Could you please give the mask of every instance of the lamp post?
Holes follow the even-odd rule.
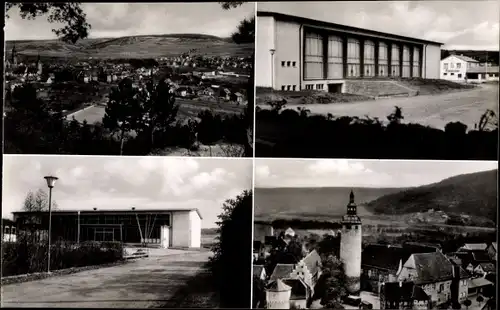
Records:
[[[275,49],[270,49],[271,57],[271,89],[274,90],[274,57]]]
[[[50,263],[51,243],[51,202],[52,188],[54,187],[55,183],[58,178],[53,176],[45,176],[44,178],[46,179],[47,185],[49,188],[49,217],[48,238],[48,245],[47,266],[47,273],[50,273]]]

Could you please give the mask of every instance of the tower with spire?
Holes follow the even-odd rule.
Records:
[[[347,288],[350,294],[358,294],[360,290],[361,262],[362,242],[362,225],[360,217],[357,214],[357,206],[355,202],[355,197],[353,191],[351,190],[346,214],[342,218],[341,225],[342,223],[342,228],[340,244],[340,259],[344,264],[345,272],[347,280]]]
[[[37,61],[36,60],[37,75],[42,75],[43,70],[43,66],[41,62],[40,55],[41,54],[38,54]]]

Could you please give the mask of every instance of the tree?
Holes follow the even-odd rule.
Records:
[[[251,304],[248,299],[251,286],[250,279],[251,274],[252,258],[249,252],[241,249],[251,249],[252,243],[252,192],[247,190],[233,199],[229,199],[224,202],[222,212],[218,217],[218,239],[212,249],[214,254],[210,259],[210,267],[216,284],[219,290],[220,302],[221,308],[249,308]]]
[[[464,304],[468,310],[469,305],[470,307],[472,303],[471,300],[467,299],[464,301]]]
[[[78,2],[46,2],[14,3],[10,2],[6,4],[6,13],[14,7],[20,8],[20,16],[24,19],[33,19],[42,15],[48,15],[47,19],[50,23],[67,24],[64,27],[52,30],[62,41],[75,44],[79,39],[83,39],[88,37],[91,26],[86,20],[86,15],[81,8],[81,4]],[[9,18],[8,13],[5,18]]]
[[[266,299],[265,288],[265,282],[260,278],[254,275],[253,277],[252,298],[252,308],[265,308]]]
[[[482,303],[484,300],[484,298],[480,295],[479,295],[476,300],[478,303]]]
[[[245,156],[249,157],[253,157],[253,141],[254,105],[254,80],[255,74],[253,66],[250,72],[249,82],[248,80],[247,89],[248,102],[244,114],[248,126],[247,131],[247,141],[245,144]],[[248,43],[255,43],[255,19],[253,16],[250,20],[244,19],[238,27],[236,32],[232,34],[232,38],[237,44]],[[223,9],[227,10],[241,6],[244,2],[227,1],[229,2],[220,2]],[[255,52],[253,52],[251,58],[251,63],[253,64],[255,57]]]
[[[35,193],[28,191],[23,204],[23,211],[36,212],[44,211],[48,211],[49,202],[47,192],[39,188]],[[56,201],[51,201],[51,210],[57,210],[58,206]]]
[[[138,128],[140,123],[143,118],[141,104],[138,92],[133,86],[131,79],[125,78],[119,83],[118,88],[113,88],[109,95],[109,101],[106,107],[103,122],[103,126],[114,132],[118,132],[120,144],[120,155],[123,155],[123,147],[125,135]]]
[[[322,261],[322,269],[323,273],[319,279],[315,295],[321,299],[321,304],[328,308],[333,309],[338,308],[339,304],[344,297],[347,296],[346,283],[346,278],[343,263],[333,255],[330,255]]]
[[[151,82],[149,82],[143,92],[141,97],[143,101],[143,116],[141,125],[142,129],[149,133],[151,146],[152,148],[154,144],[154,135],[156,131],[165,132],[176,119],[179,107],[178,105],[175,105],[175,95],[171,92],[170,87],[165,80],[161,80],[156,86]]]

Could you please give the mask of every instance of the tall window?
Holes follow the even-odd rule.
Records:
[[[328,73],[327,77],[330,79],[343,78],[343,41],[341,37],[335,36],[329,36],[328,41]]]
[[[410,50],[408,46],[404,46],[403,49],[403,77],[407,78],[410,77],[411,68],[410,59]]]
[[[448,68],[448,63],[444,63],[444,69],[447,70]]]
[[[388,76],[388,47],[385,43],[381,42],[379,44],[379,57],[378,64],[379,62],[378,71],[378,75],[381,76]]]
[[[391,76],[398,77],[396,76],[400,76],[400,61],[399,52],[400,50],[398,45],[392,44],[391,53]]]
[[[348,67],[348,77],[359,77],[360,75],[360,45],[359,40],[353,39],[349,38],[351,39],[348,39],[348,55],[347,59]]]
[[[418,47],[414,47],[413,54],[413,69],[412,76],[415,77],[420,77],[420,50]]]
[[[368,77],[372,77],[375,76],[375,46],[374,42],[370,41],[365,41],[364,48],[364,76]]]
[[[323,58],[323,41],[321,36],[317,34],[311,33],[306,33],[305,39],[304,72],[304,78],[309,79],[318,79],[324,77]]]

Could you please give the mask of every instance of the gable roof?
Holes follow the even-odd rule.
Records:
[[[479,251],[472,251],[472,255],[475,262],[490,262],[491,260],[491,258],[486,251],[481,250]]]
[[[492,242],[491,245],[492,248],[496,251],[497,251],[497,242]]]
[[[263,265],[253,265],[253,276],[256,276],[260,278],[261,277],[263,272],[265,272],[265,269]]]
[[[290,227],[285,230],[285,235],[289,235],[294,236],[295,234],[294,230]]]
[[[265,11],[257,11],[256,14],[258,16],[271,16],[278,20],[290,21],[295,22],[301,24],[308,24],[317,26],[322,27],[335,28],[350,32],[362,33],[370,36],[377,37],[388,37],[393,38],[398,40],[414,42],[426,44],[430,44],[443,45],[443,43],[404,36],[382,32],[350,26],[323,21],[281,13]]]
[[[278,279],[269,284],[267,288],[267,290],[271,291],[280,292],[291,290],[291,287],[285,284],[282,280]]]
[[[412,254],[415,263],[415,267],[417,274],[417,284],[422,283],[430,283],[447,280],[451,280],[453,277],[453,265],[442,253],[438,252],[433,252],[431,253],[420,253]]]
[[[479,250],[485,250],[487,248],[487,244],[485,243],[465,243],[463,247],[462,248],[466,250],[472,250],[470,251]]]
[[[455,57],[467,62],[476,62],[474,63],[480,62],[470,57],[462,55],[458,55],[454,54],[455,55],[449,55],[451,56],[455,56]]]
[[[489,263],[479,263],[477,267],[481,267],[481,269],[485,272],[495,272],[496,270],[495,264],[487,262]]]
[[[272,274],[271,275],[270,280],[273,281],[279,279],[283,279],[290,278],[290,276],[294,268],[294,264],[277,264],[274,269]]]
[[[312,276],[313,276],[317,274],[321,265],[321,258],[317,252],[316,250],[312,250],[307,256],[302,259],[302,261],[308,269]]]
[[[471,288],[481,287],[489,285],[490,285],[494,284],[487,279],[479,277],[481,278],[472,278],[468,280],[468,286],[469,290]]]
[[[307,295],[307,286],[303,281],[303,280],[299,278],[297,279],[286,279],[282,281],[287,285],[291,287],[291,294],[290,298],[291,300],[295,300],[306,299]]]
[[[362,252],[362,265],[373,267],[379,269],[394,271],[398,270],[400,261],[404,264],[411,254],[411,251],[398,246],[394,246],[377,244],[369,244]]]

